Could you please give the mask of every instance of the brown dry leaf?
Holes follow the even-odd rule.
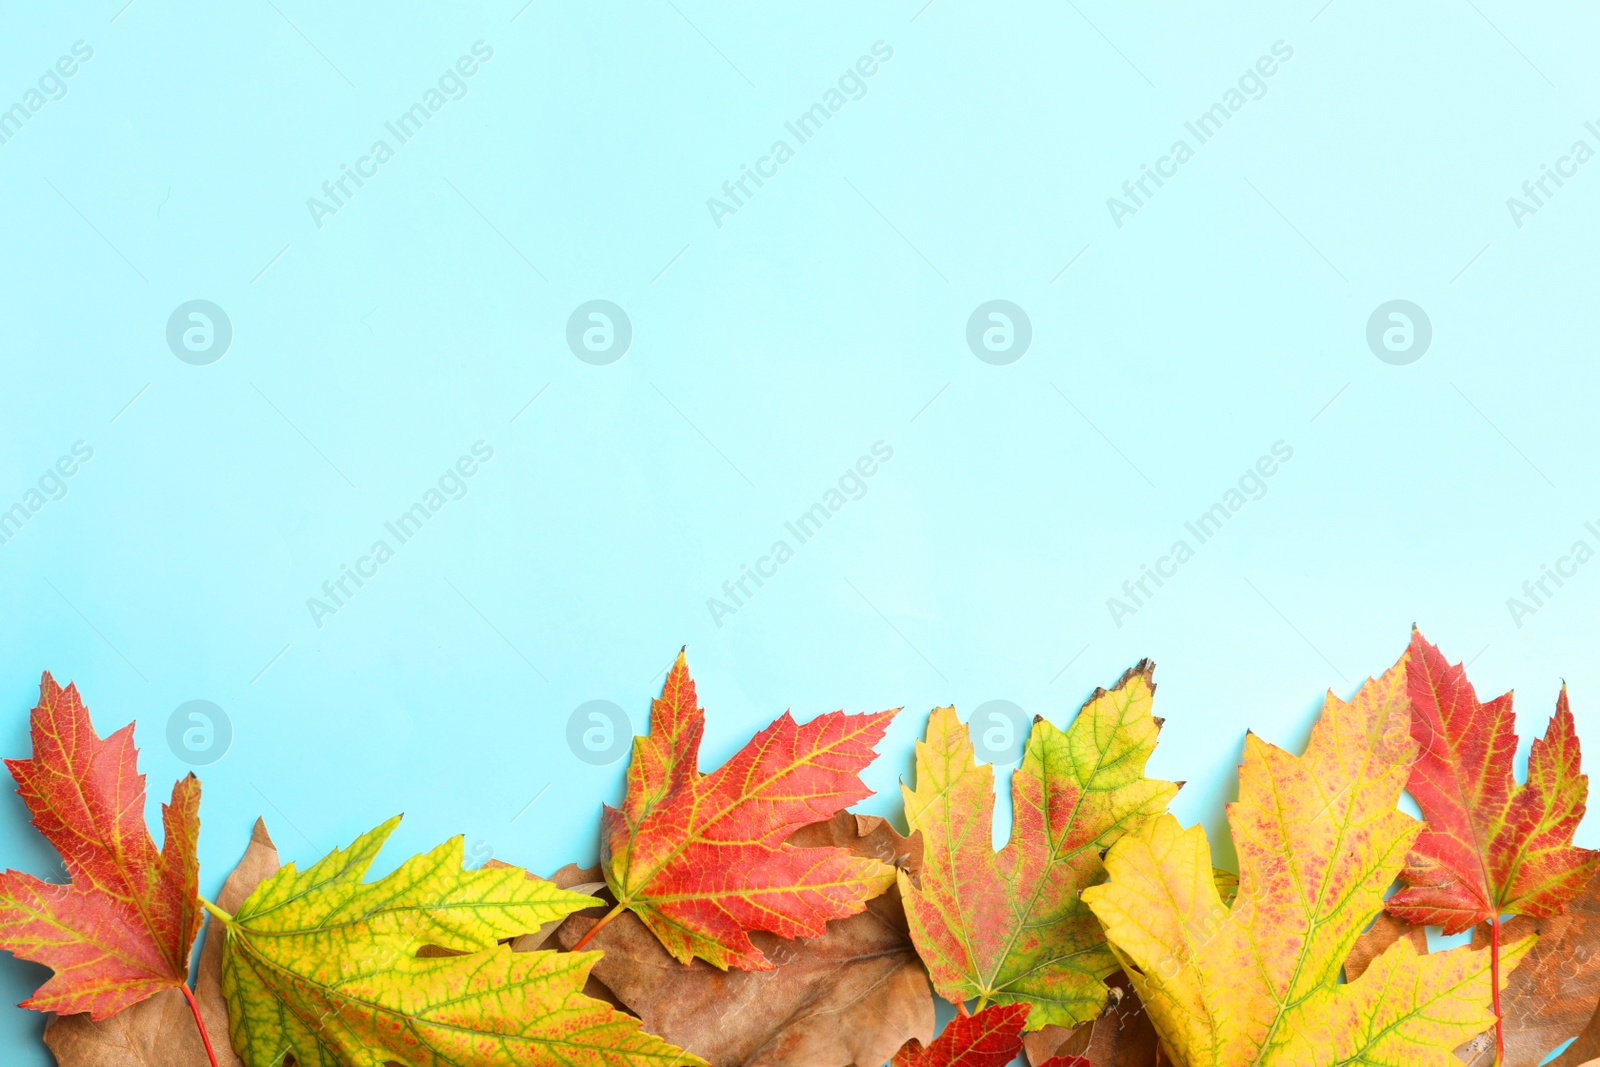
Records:
[[[923,850],[920,832],[907,837],[899,834],[892,824],[883,818],[843,812],[826,821],[803,827],[788,839],[789,843],[802,847],[830,846],[847,848],[858,856],[874,858],[907,872],[915,882],[919,878],[922,866]]]
[[[1600,1067],[1600,1058],[1590,1059],[1600,1052],[1600,1008],[1588,1022],[1584,1030],[1567,1050],[1549,1064],[1549,1067]]]
[[[43,1037],[61,1067],[210,1067],[191,1012],[181,991],[168,989],[130,1008],[96,1023],[86,1013],[51,1017]],[[220,1067],[243,1067],[229,1045],[227,1013],[221,990],[222,936],[208,923],[195,985],[195,995]],[[243,859],[226,881],[215,903],[228,912],[236,909],[261,881],[278,870],[278,856],[262,821],[257,821]]]
[[[751,935],[758,948],[779,966],[769,972],[722,971],[698,959],[685,966],[674,960],[637,917],[623,913],[595,936],[592,946],[606,951],[593,973],[644,1023],[644,1028],[722,1067],[880,1067],[910,1038],[930,1042],[934,1027],[933,1002],[925,971],[912,946],[897,888],[869,902],[864,913],[828,923],[823,937],[788,941],[760,932]],[[901,836],[883,819],[846,813],[796,832],[788,841],[797,847],[842,846],[858,856],[876,858],[914,872],[920,868],[921,838]],[[561,944],[570,948],[595,924],[595,916],[580,914],[568,918],[558,934]]]
[[[598,865],[581,869],[576,863],[568,863],[546,879],[561,888],[570,889],[577,885],[593,883],[604,884],[603,872]],[[490,860],[485,866],[501,865],[499,860]]]
[[[85,1013],[51,1017],[44,1030],[44,1040],[61,1067],[210,1067],[190,1010],[181,991],[170,987],[125,1010],[97,1022]],[[220,1067],[240,1067],[228,1046],[226,1022],[212,1036]]]
[[[1036,1067],[1053,1057],[1083,1056],[1095,1067],[1155,1067],[1171,1062],[1161,1058],[1158,1039],[1137,995],[1123,972],[1117,971],[1105,980],[1112,991],[1110,1002],[1098,1018],[1073,1028],[1052,1025],[1023,1036],[1027,1061]]]
[[[1419,954],[1427,954],[1428,948],[1424,927],[1413,925],[1384,911],[1379,914],[1370,927],[1358,937],[1344,965],[1346,982],[1354,982],[1363,974],[1372,961],[1403,937],[1408,939]]]

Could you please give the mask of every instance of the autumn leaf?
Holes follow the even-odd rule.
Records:
[[[876,860],[854,857],[841,848],[798,848],[785,841],[799,827],[824,820],[871,794],[857,775],[868,764],[895,710],[859,716],[831,712],[799,726],[787,712],[757,735],[720,769],[703,776],[696,766],[705,717],[681,652],[652,708],[650,736],[635,738],[625,801],[620,809],[605,807],[602,823],[602,866],[617,906],[595,931],[624,909],[632,910],[675,958],[684,963],[697,956],[722,969],[770,970],[772,963],[750,942],[749,932],[762,929],[787,939],[820,936],[826,922],[855,914],[893,882],[894,868]]]
[[[46,1026],[44,1040],[60,1067],[207,1067],[210,1063],[205,1045],[190,1018],[190,1009],[179,991],[170,988],[103,1020],[93,1020],[86,1014],[54,1016]],[[218,1035],[212,1049],[219,1067],[241,1067],[241,1062],[227,1045],[228,1017],[221,986],[224,929],[219,922],[208,926],[195,979],[194,998],[209,1033]],[[262,879],[278,869],[277,853],[263,823],[257,820],[243,858],[225,882],[215,902],[222,909],[237,908]]]
[[[1387,901],[1391,914],[1417,925],[1439,925],[1450,935],[1484,922],[1490,923],[1490,957],[1498,973],[1499,916],[1510,913],[1538,917],[1554,917],[1594,874],[1600,852],[1573,847],[1572,838],[1585,810],[1587,777],[1579,772],[1580,751],[1564,685],[1544,737],[1533,741],[1526,785],[1516,786],[1513,765],[1517,744],[1510,692],[1481,704],[1461,665],[1450,665],[1440,651],[1413,628],[1407,663],[1407,688],[1412,711],[1411,731],[1420,748],[1407,785],[1427,820],[1401,875],[1406,886]],[[1497,1025],[1497,1048],[1504,1043]]]
[[[909,1041],[893,1058],[892,1067],[1004,1067],[1022,1050],[1022,1034],[1029,1012],[1027,1003],[992,1005],[971,1015],[957,1015],[926,1048],[916,1039]]]
[[[1407,786],[1428,820],[1402,873],[1407,886],[1388,900],[1388,911],[1414,924],[1439,925],[1450,935],[1503,914],[1554,917],[1595,872],[1600,852],[1571,846],[1572,836],[1585,810],[1587,776],[1579,773],[1579,747],[1564,685],[1544,737],[1533,742],[1528,763],[1528,783],[1518,787],[1512,766],[1517,746],[1510,693],[1480,704],[1461,664],[1453,665],[1414,629],[1406,673],[1413,716],[1412,733],[1420,749]]]
[[[302,872],[291,863],[260,884],[231,916],[218,907],[212,914],[226,925],[223,979],[233,1045],[249,1067],[276,1067],[291,1053],[299,1067],[364,1067],[392,1061],[410,1067],[507,1067],[556,1062],[575,1067],[700,1064],[699,1060],[640,1030],[638,1021],[582,994],[583,984],[599,953],[514,952],[501,942],[597,902],[509,867],[464,871],[462,837],[405,861],[391,874],[371,884],[361,880],[399,820],[394,818]]]
[[[912,1039],[894,1056],[890,1067],[1006,1067],[1023,1048],[1023,1030],[1027,1023],[1030,1006],[1024,1003],[990,1006],[970,1015],[962,1014],[954,1018],[931,1044],[924,1047],[920,1040]],[[1072,1055],[1049,1057],[1037,1067],[1093,1067],[1086,1057]]]
[[[1568,1048],[1555,1058],[1549,1061],[1545,1067],[1600,1067],[1600,1058],[1595,1057],[1600,1051],[1600,1011],[1596,1012],[1584,1029]]]
[[[1166,1049],[1186,1067],[1339,1067],[1355,1064],[1432,1067],[1456,1064],[1450,1050],[1492,1024],[1488,954],[1465,947],[1425,956],[1403,937],[1375,958],[1357,981],[1339,984],[1340,971],[1362,931],[1383,906],[1383,893],[1399,872],[1420,825],[1395,808],[1415,752],[1406,693],[1406,656],[1380,679],[1367,681],[1348,704],[1330,693],[1303,755],[1297,757],[1247,734],[1238,798],[1226,812],[1240,862],[1238,894],[1229,908],[1220,899],[1203,828],[1182,829],[1171,815],[1161,815],[1112,846],[1106,859],[1110,880],[1083,893],[1137,990]],[[1504,958],[1510,966],[1531,948],[1531,937],[1508,948]]]
[[[772,971],[721,970],[699,959],[679,965],[636,916],[623,913],[589,942],[605,954],[592,973],[643,1021],[644,1028],[721,1067],[881,1067],[909,1037],[931,1040],[935,1021],[934,1005],[925,971],[911,943],[897,888],[892,886],[857,915],[829,922],[821,937],[786,942],[761,930],[751,940],[778,966]],[[900,836],[886,820],[844,812],[826,822],[804,827],[788,839],[796,847],[836,847],[913,868],[920,864],[920,843]],[[597,922],[586,913],[569,917],[558,934],[565,945],[576,944]]]
[[[949,707],[935,709],[916,752],[916,788],[902,787],[908,825],[924,837],[925,857],[919,885],[904,871],[899,877],[912,934],[939,994],[950,1001],[1032,1005],[1028,1027],[1072,1026],[1095,1017],[1108,999],[1104,979],[1118,967],[1096,920],[1079,898],[1079,892],[1105,875],[1100,853],[1131,828],[1163,810],[1179,786],[1142,777],[1160,724],[1151,715],[1153,666],[1147,659],[1125,674],[1110,692],[1097,689],[1065,731],[1036,718],[1020,766],[1012,775],[1013,823],[1009,842],[997,855],[992,845],[994,791],[992,767],[976,763],[969,732]]]
[[[41,697],[31,716],[32,759],[5,761],[40,832],[58,851],[71,884],[51,884],[12,869],[0,875],[0,946],[21,958],[45,964],[56,972],[22,1007],[103,1019],[165,990],[186,990],[190,951],[201,922],[196,854],[200,784],[192,774],[175,784],[170,803],[163,805],[164,844],[158,852],[144,820],[145,779],[138,771],[132,724],[103,739],[96,734],[75,686],[61,688],[47,671],[41,680]]]

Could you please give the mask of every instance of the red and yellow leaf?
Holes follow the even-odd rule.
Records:
[[[1390,913],[1418,925],[1440,925],[1448,935],[1508,913],[1551,918],[1586,885],[1600,860],[1600,852],[1572,846],[1572,837],[1585,810],[1587,776],[1579,772],[1580,751],[1564,685],[1543,739],[1534,740],[1528,763],[1528,782],[1518,787],[1512,765],[1517,746],[1510,692],[1481,704],[1461,665],[1453,665],[1414,629],[1408,659],[1407,686],[1412,712],[1412,733],[1420,748],[1407,785],[1427,820],[1401,875],[1407,886],[1387,901]]]
[[[1513,763],[1517,745],[1510,692],[1481,704],[1461,664],[1452,664],[1414,628],[1407,658],[1407,687],[1412,713],[1411,730],[1420,750],[1407,784],[1428,822],[1408,857],[1402,878],[1406,886],[1387,901],[1388,912],[1412,924],[1441,926],[1450,935],[1480,923],[1489,923],[1491,965],[1499,974],[1500,915],[1512,913],[1541,918],[1554,917],[1594,874],[1600,852],[1574,847],[1571,840],[1586,808],[1587,777],[1580,773],[1580,751],[1564,685],[1544,737],[1533,741],[1526,785],[1516,786]],[[1497,1057],[1503,1057],[1504,1037],[1498,990],[1494,999]]]
[[[971,1015],[957,1015],[927,1047],[914,1038],[907,1042],[893,1058],[892,1067],[1006,1067],[1022,1049],[1022,1033],[1029,1014],[1029,1005],[1019,1003],[991,1006]],[[1070,1062],[1052,1058],[1051,1063],[1070,1067]]]
[[[825,820],[871,794],[857,774],[875,757],[874,748],[896,711],[859,715],[832,712],[799,726],[787,712],[711,774],[701,774],[696,763],[705,720],[682,652],[652,708],[650,735],[636,738],[623,807],[605,809],[602,825],[602,868],[619,907],[632,909],[674,957],[683,962],[697,956],[722,969],[769,970],[772,965],[750,940],[748,932],[762,929],[785,938],[820,936],[827,921],[854,915],[894,881],[894,868],[877,860],[855,857],[842,848],[799,848],[784,841],[800,827]]]
[[[911,1036],[932,1041],[936,1012],[925,970],[911,942],[898,890],[892,885],[859,914],[831,922],[820,937],[787,942],[763,931],[750,937],[778,966],[770,971],[721,970],[699,959],[678,964],[635,915],[621,913],[588,944],[604,953],[592,975],[642,1022],[645,1029],[719,1067],[851,1066],[882,1067]],[[900,836],[885,819],[843,812],[826,822],[803,827],[789,841],[802,847],[833,846],[914,868],[920,866],[920,842]],[[562,945],[580,942],[598,919],[581,913],[566,920],[557,935]],[[601,880],[598,873],[566,868],[551,878],[579,883]]]
[[[102,740],[96,733],[74,685],[62,689],[47,671],[41,681],[41,699],[31,718],[32,759],[5,761],[39,830],[60,854],[71,884],[51,884],[12,869],[0,875],[0,948],[50,967],[56,973],[22,1006],[62,1014],[84,1012],[98,1020],[187,981],[190,951],[200,925],[196,854],[200,784],[192,774],[175,784],[170,803],[163,805],[164,844],[158,852],[144,820],[145,778],[137,770],[132,724]]]

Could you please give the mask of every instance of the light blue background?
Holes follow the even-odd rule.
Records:
[[[0,509],[81,439],[95,456],[0,552],[0,752],[22,757],[40,670],[78,682],[103,734],[135,718],[154,807],[187,768],[164,743],[171,710],[198,697],[226,709],[236,737],[204,778],[203,890],[214,893],[262,814],[288,858],[305,861],[404,810],[388,862],[462,832],[470,850],[543,870],[595,859],[598,805],[619,798],[624,763],[590,767],[567,752],[566,717],[586,699],[613,699],[641,724],[664,667],[686,642],[709,720],[703,765],[713,767],[776,714],[905,707],[867,778],[887,812],[929,707],[1006,698],[1058,722],[1142,655],[1155,657],[1165,728],[1152,773],[1189,782],[1175,810],[1219,836],[1245,729],[1298,747],[1327,686],[1344,695],[1399,656],[1413,620],[1490,693],[1518,685],[1525,745],[1567,679],[1581,734],[1600,738],[1595,563],[1518,626],[1505,603],[1600,518],[1593,448],[1595,243],[1600,163],[1588,165],[1519,229],[1505,203],[1600,118],[1592,12],[1500,2],[1239,4],[1216,12],[1108,4],[789,4],[732,10],[696,1],[321,6],[270,0],[236,6],[114,0],[11,10],[0,38],[0,106],[9,106],[80,39],[95,55],[1,150]],[[479,439],[495,457],[345,608],[316,627],[305,603]],[[895,456],[745,607],[715,626],[705,604],[880,439]],[[320,230],[305,204],[480,39],[495,57]],[[1115,626],[1106,603],[1280,439],[1295,456],[1145,607]],[[1105,203],[1281,39],[1294,58],[1121,229]],[[705,206],[880,39],[894,58],[721,229]],[[592,367],[565,345],[568,314],[594,297],[626,308],[635,339],[619,363]],[[196,297],[225,308],[235,337],[219,363],[188,366],[165,345],[168,314]],[[1035,337],[1020,362],[992,367],[966,348],[967,316],[995,297],[1025,308]],[[1389,366],[1366,347],[1368,314],[1395,297],[1426,309],[1435,338],[1419,363]],[[0,801],[0,862],[49,876],[54,860],[12,793]],[[11,1064],[45,1064],[40,1015],[3,1008],[0,1031]],[[0,1000],[20,1001],[46,972],[6,961]]]

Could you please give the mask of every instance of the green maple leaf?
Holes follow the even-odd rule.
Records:
[[[520,1067],[535,1064],[678,1067],[703,1062],[640,1030],[639,1021],[581,993],[598,953],[514,952],[503,941],[600,902],[585,895],[560,889],[513,867],[464,871],[461,837],[412,858],[376,883],[361,880],[399,821],[397,816],[300,873],[292,863],[261,884],[232,916],[213,910],[226,924],[223,982],[234,1048],[250,1067],[280,1067],[291,1053],[300,1067],[380,1067],[387,1062],[419,1067]]]

